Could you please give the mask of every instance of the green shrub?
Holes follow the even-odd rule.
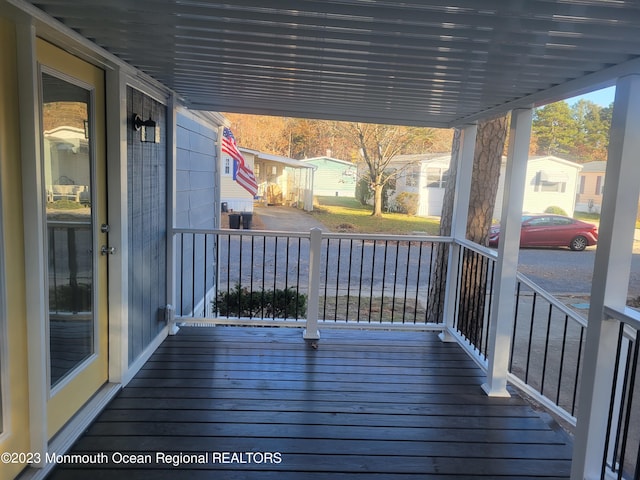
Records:
[[[544,213],[555,214],[560,215],[567,216],[567,214],[561,207],[555,206],[550,206],[545,209]]]
[[[419,200],[419,196],[417,193],[409,192],[402,192],[397,195],[395,200],[398,205],[400,212],[410,215],[416,215],[418,210]]]
[[[364,178],[360,178],[357,183],[355,193],[356,197],[363,206],[368,204],[368,201],[372,198],[373,194],[372,190],[370,188],[368,179]]]
[[[235,288],[227,292],[220,292],[213,304],[214,311],[221,316],[234,317],[297,318],[306,316],[306,295],[298,292],[293,288],[269,290],[250,291],[247,287],[236,284]]]

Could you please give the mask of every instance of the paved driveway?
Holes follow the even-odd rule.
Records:
[[[305,211],[291,207],[281,206],[254,206],[254,215],[258,216],[265,230],[274,231],[297,232],[307,232],[313,228],[317,227],[328,232],[328,229],[311,215]]]

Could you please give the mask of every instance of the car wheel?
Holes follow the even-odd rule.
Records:
[[[577,236],[571,240],[569,247],[570,246],[571,250],[576,251],[582,251],[587,247],[588,243],[587,239],[583,236]]]

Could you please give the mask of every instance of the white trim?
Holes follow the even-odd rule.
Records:
[[[108,287],[109,315],[109,381],[119,384],[128,368],[128,216],[127,165],[127,134],[126,103],[126,76],[120,69],[106,72],[106,89],[107,173],[107,197],[109,232],[108,237],[109,245],[116,247],[116,255],[109,255]]]
[[[124,388],[133,378],[167,337],[169,332],[169,327],[165,326],[151,342],[147,346],[139,356],[133,361],[124,375],[121,386]]]
[[[66,453],[121,389],[121,385],[118,384],[108,383],[99,390],[76,414],[61,430],[51,442],[46,452],[50,453],[61,454]],[[20,480],[37,480],[44,479],[51,471],[55,467],[55,463],[45,463],[43,468],[28,467],[20,476]]]
[[[48,442],[47,419],[47,348],[45,322],[46,310],[44,281],[47,277],[44,247],[44,217],[42,201],[42,174],[40,138],[41,130],[36,52],[36,32],[33,24],[16,24],[20,116],[21,150],[25,252],[30,252],[25,257],[27,347],[29,397],[30,451],[44,455]],[[37,467],[44,467],[43,461]]]
[[[169,319],[166,313],[173,311],[175,284],[175,274],[176,270],[175,266],[176,258],[175,237],[173,233],[173,227],[176,223],[176,195],[177,161],[177,119],[178,115],[176,97],[170,96],[167,108],[166,125],[167,130],[166,141],[166,163],[167,185],[166,190],[167,194],[166,203],[166,287],[165,291],[167,303],[165,306],[165,319]],[[175,334],[174,325],[168,325],[170,334]]]
[[[8,338],[7,320],[6,285],[6,272],[4,232],[3,209],[3,203],[2,196],[0,193],[0,443],[6,438],[11,427],[10,422],[10,417],[7,413],[11,411],[9,404],[10,399],[9,392],[10,382],[8,381],[9,371],[8,366],[9,362],[7,338]],[[0,170],[0,185],[2,185],[2,173]],[[7,161],[0,157],[0,162]]]

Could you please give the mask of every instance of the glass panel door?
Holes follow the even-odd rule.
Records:
[[[37,43],[41,90],[42,199],[44,216],[44,248],[47,258],[45,286],[47,313],[46,318],[48,370],[47,429],[50,439],[108,380],[108,324],[107,255],[101,255],[101,247],[108,245],[108,228],[100,228],[107,223],[105,105],[105,71],[39,39]]]
[[[91,98],[88,90],[46,73],[42,73],[42,101],[44,177],[45,181],[48,271],[50,385],[54,386],[94,353],[94,307],[93,223],[91,190],[92,176],[92,163],[90,129],[90,112]]]

